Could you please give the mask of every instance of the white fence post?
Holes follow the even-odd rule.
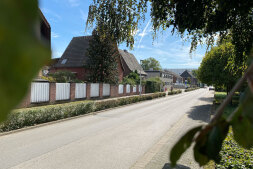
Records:
[[[76,83],[75,92],[75,98],[78,99],[86,98],[86,83]]]
[[[123,94],[124,92],[124,85],[120,84],[118,87],[118,94]]]
[[[103,84],[103,96],[110,96],[110,84]]]
[[[126,93],[130,93],[131,87],[128,83],[126,86]]]
[[[49,83],[42,83],[34,82],[36,83],[32,83],[31,88],[31,103],[33,103],[48,102],[49,100]]]
[[[91,97],[99,97],[99,83],[91,83],[90,96]]]
[[[62,100],[66,100],[70,99],[70,83],[56,83],[56,99],[57,101]]]

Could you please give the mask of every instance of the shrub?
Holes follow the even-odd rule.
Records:
[[[34,108],[18,109],[14,111],[10,114],[8,118],[0,127],[0,132],[13,130],[29,126],[34,126],[32,125],[40,124],[57,120],[66,118],[80,115],[89,113],[93,111],[94,111],[94,102],[90,101],[83,101],[79,102],[75,102],[63,104],[43,106]]]
[[[185,89],[185,92],[193,91],[199,89],[199,87],[195,87],[197,88],[191,88]]]
[[[159,79],[161,78],[150,78],[146,80],[146,85],[145,92],[147,93],[151,93],[160,92],[160,89],[163,84],[163,82]]]
[[[253,156],[253,148],[250,150],[243,149],[242,147],[241,147],[234,141],[233,136],[232,130],[230,128],[230,132],[229,132],[227,137],[224,141],[223,144],[222,149],[220,152],[221,160],[220,164],[217,164],[216,167],[218,169],[236,168],[240,168],[245,169],[253,168],[253,160],[252,162]]]
[[[183,93],[182,92],[181,90],[175,90],[173,91],[168,92],[168,95],[171,95]]]
[[[105,100],[97,101],[95,103],[95,111],[105,110],[106,109],[121,106],[125,105],[142,101],[146,100],[150,100],[161,97],[165,97],[166,95],[166,93],[162,92],[159,93],[147,94],[140,96],[133,96],[118,98]]]
[[[167,93],[155,93],[153,94],[147,94],[140,96],[133,96],[118,98],[104,100],[98,101],[82,101],[62,104],[54,105],[43,106],[34,108],[18,109],[11,113],[6,121],[0,125],[0,132],[4,132],[13,130],[44,123],[58,120],[66,118],[85,114],[96,111],[104,110],[106,109],[124,105],[139,102],[145,100],[149,100],[160,97],[164,97]]]

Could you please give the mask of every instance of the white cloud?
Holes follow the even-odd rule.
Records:
[[[58,33],[52,32],[51,36],[52,34],[52,38],[56,38],[60,37]]]

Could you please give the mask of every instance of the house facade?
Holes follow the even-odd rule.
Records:
[[[165,92],[166,88],[168,91],[171,87],[172,85],[173,87],[173,76],[169,73],[165,71],[155,70],[145,70],[145,71],[147,74],[146,78],[159,77],[159,78],[163,83],[164,81],[164,86],[161,86],[161,89],[162,87]]]
[[[183,79],[184,84],[185,83],[189,83],[188,80],[190,80],[190,85],[194,86],[192,85],[198,85],[198,80],[197,79],[190,71],[186,70],[180,75]]]
[[[74,37],[69,44],[62,56],[54,66],[50,69],[50,73],[53,73],[59,71],[63,71],[65,70],[70,71],[75,74],[77,78],[83,81],[87,81],[88,79],[89,71],[85,66],[88,62],[87,49],[89,48],[89,44],[92,37],[93,36],[81,36],[79,37]],[[118,68],[117,66],[118,72],[118,77],[120,82],[122,81],[124,77],[128,75],[130,73],[136,70],[142,72],[143,74],[143,70],[136,59],[135,56],[130,53],[126,52],[128,51],[119,50],[119,57],[117,58]]]

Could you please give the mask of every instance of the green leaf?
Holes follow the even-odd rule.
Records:
[[[192,140],[197,132],[201,130],[202,126],[197,126],[199,127],[196,127],[190,130],[183,136],[182,136],[180,140],[175,144],[170,153],[170,157],[171,165],[174,166],[176,165],[176,163],[184,152],[191,146],[192,142]]]
[[[228,127],[229,127],[228,123],[224,121],[220,121],[217,125],[212,128],[209,132],[203,135],[200,139],[196,141],[196,143],[194,147],[194,155],[195,159],[200,165],[201,166],[206,165],[210,160],[214,160],[217,163],[219,163],[220,159],[219,153],[221,149],[224,138],[225,139],[228,132]]]
[[[253,147],[253,103],[253,94],[249,91],[251,90],[246,90],[241,99],[241,103],[238,109],[233,118],[232,122],[231,122],[233,130],[235,140],[243,147],[247,149],[249,149]]]
[[[0,65],[0,123],[7,117],[8,113],[18,105],[25,96],[31,81],[36,75],[41,67],[50,59],[51,52],[48,45],[44,45],[38,35],[39,29],[39,13],[38,4],[37,0],[0,0],[0,54],[1,58]]]

